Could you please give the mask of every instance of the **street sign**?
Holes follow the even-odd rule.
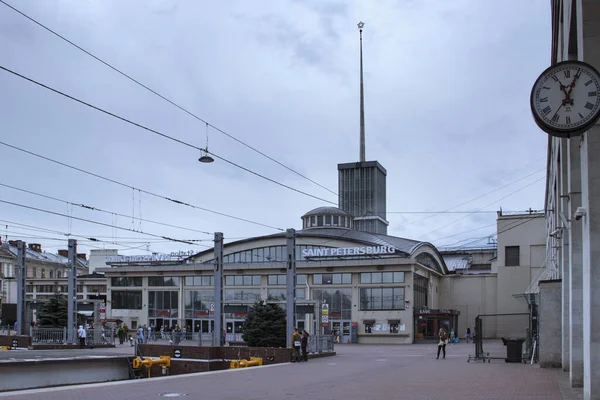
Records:
[[[174,358],[181,358],[181,350],[179,349],[175,349],[174,352]]]
[[[322,304],[321,313],[323,315],[328,315],[329,313],[329,308],[327,303],[323,303],[325,304]]]
[[[321,323],[324,325],[328,325],[329,321],[328,315],[322,315],[321,318]]]
[[[105,303],[100,303],[99,306],[99,318],[101,323],[105,322],[106,318],[106,307]]]
[[[210,306],[210,311],[213,312],[215,311],[215,308],[214,303],[211,303]]]

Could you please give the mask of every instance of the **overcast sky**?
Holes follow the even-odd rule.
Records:
[[[357,21],[364,21],[364,51],[367,160],[378,160],[387,170],[388,234],[439,244],[484,244],[495,231],[496,213],[425,215],[398,212],[442,211],[476,198],[452,211],[543,209],[547,135],[536,127],[528,107],[532,83],[550,63],[550,3],[546,0],[462,0],[341,1],[335,0],[222,1],[143,0],[4,0],[10,4],[212,124],[337,193],[337,164],[359,160],[359,62]],[[211,164],[198,163],[200,152],[103,114],[0,70],[0,141],[169,198],[279,228],[301,228],[301,214],[328,203],[286,189],[219,160]],[[0,183],[129,216],[120,218],[0,186],[0,199],[120,227],[179,239],[212,240],[210,235],[133,220],[131,215],[207,232],[222,231],[226,239],[269,234],[276,230],[187,207],[139,193],[0,145]],[[206,146],[206,126],[0,3],[0,65],[119,115],[200,147]],[[121,254],[145,254],[145,250],[160,252],[204,249],[0,203],[1,237],[40,243],[50,252],[66,247],[66,236],[34,230],[15,223],[116,242],[139,250],[79,239],[80,251],[100,247],[121,249]],[[335,202],[337,197],[209,127],[209,151],[293,188]]]

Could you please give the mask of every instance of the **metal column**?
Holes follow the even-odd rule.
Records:
[[[15,274],[17,278],[17,324],[16,335],[23,335],[26,331],[24,326],[25,322],[26,300],[26,268],[25,264],[26,244],[22,241],[18,241],[17,244],[18,251],[17,270]]]
[[[68,288],[67,295],[68,311],[67,334],[67,343],[75,343],[76,339],[74,334],[75,326],[77,319],[77,245],[77,241],[74,239],[68,239],[68,257],[69,261],[68,276]]]
[[[286,338],[287,348],[292,347],[292,337],[291,339],[292,332],[295,326],[295,306],[296,302],[295,295],[296,271],[296,233],[294,229],[289,229],[286,231],[287,257],[287,304],[286,311],[287,315],[286,322]]]
[[[222,289],[223,283],[223,233],[216,232],[214,236],[214,314],[214,319],[213,342],[213,346],[221,346],[224,344],[222,340],[223,332],[223,310],[222,297],[223,293]]]

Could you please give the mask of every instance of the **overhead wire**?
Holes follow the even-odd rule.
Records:
[[[5,184],[0,182],[0,186],[6,187],[14,190],[19,191],[55,201],[65,203],[69,205],[74,206],[80,207],[88,210],[111,214],[127,218],[131,216],[111,211],[104,210],[100,208],[95,207],[86,205],[81,203],[76,203],[54,197],[25,189],[19,188],[11,185]],[[136,218],[140,221],[146,222],[169,227],[200,233],[208,235],[212,235],[213,233],[185,227],[170,224],[141,218]],[[132,223],[133,228],[131,229],[134,231],[138,231]],[[139,229],[141,230],[141,226]]]
[[[486,208],[503,200],[527,188],[540,181],[545,179],[545,177],[542,177],[524,186],[493,202],[481,208]],[[425,237],[431,234],[454,224],[468,217],[473,214],[468,214],[464,216],[453,221],[422,236]]]
[[[178,200],[146,190],[138,188],[128,184],[91,172],[84,170],[84,169],[67,164],[16,146],[0,141],[0,144],[13,149],[65,167],[106,181],[123,187],[134,189],[151,196],[172,202],[181,205],[200,210],[244,222],[277,230],[284,231],[284,229],[259,222],[250,220],[232,215],[212,210],[189,203]]]
[[[77,220],[84,222],[113,228],[126,231],[138,233],[143,235],[161,238],[165,239],[170,241],[183,243],[188,244],[192,244],[202,246],[198,244],[190,241],[172,238],[165,236],[154,234],[142,231],[138,231],[131,229],[91,220],[78,217],[71,216],[72,219]],[[11,205],[27,209],[59,216],[69,218],[69,216],[65,214],[60,213],[35,207],[8,201],[0,199],[0,203]]]
[[[181,106],[133,77],[87,50],[40,22],[9,4],[3,0],[0,0],[3,4],[47,31],[78,49],[119,74],[142,87],[182,111],[217,131],[242,145],[301,177],[320,187],[337,196],[337,193],[322,185],[305,175],[299,172],[270,156],[250,145],[212,124],[182,106]]]
[[[177,143],[209,154],[222,161],[236,167],[260,178],[303,195],[328,203],[337,205],[337,203],[311,194],[278,181],[272,178],[266,176],[225,158],[207,149],[202,148],[154,129],[148,127],[140,123],[138,123],[75,97],[19,73],[1,65],[0,69],[10,73],[18,77],[28,81],[62,96],[117,119]]]
[[[421,219],[405,224],[405,226],[413,225],[413,224],[421,222],[441,214],[443,213],[447,213],[450,211],[462,206],[473,202],[505,188],[513,185],[545,170],[545,168],[541,168],[529,174],[511,182],[502,186],[475,197],[467,201],[439,212]],[[484,208],[489,207],[487,206],[480,209],[476,211],[480,211]]]

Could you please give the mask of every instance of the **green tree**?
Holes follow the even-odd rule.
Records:
[[[264,304],[258,301],[250,310],[245,320],[243,338],[247,342],[249,347],[286,347],[286,312],[277,304]]]
[[[37,317],[40,327],[44,327],[51,328],[49,327],[59,328],[66,327],[68,323],[68,305],[66,296],[56,292],[53,296],[39,306],[37,312]]]

